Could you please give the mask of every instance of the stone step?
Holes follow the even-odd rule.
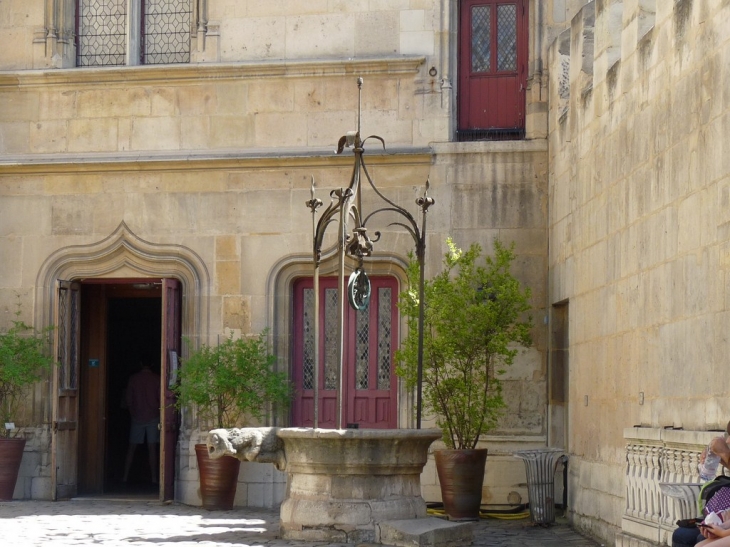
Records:
[[[615,543],[615,547],[656,547],[662,544],[649,540],[637,537],[627,533],[622,532],[617,534],[616,533]]]
[[[471,545],[473,541],[473,522],[451,522],[437,517],[426,517],[413,519],[386,521],[379,523],[375,538],[378,543],[400,547],[458,547]]]

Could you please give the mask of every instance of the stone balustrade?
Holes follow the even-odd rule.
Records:
[[[626,503],[622,523],[622,530],[625,534],[664,545],[671,545],[671,533],[676,527],[676,520],[690,517],[685,514],[690,508],[686,500],[667,494],[667,487],[663,493],[660,483],[678,483],[687,484],[699,482],[698,467],[700,454],[710,440],[722,432],[696,431],[641,427],[633,427],[624,429],[626,460]]]

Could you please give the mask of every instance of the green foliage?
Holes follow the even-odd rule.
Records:
[[[180,369],[180,383],[175,388],[179,406],[196,404],[201,417],[210,423],[215,423],[218,428],[235,426],[239,419],[250,417],[261,419],[270,404],[288,404],[293,393],[286,374],[272,370],[277,358],[268,352],[266,341],[267,330],[255,337],[235,339],[229,337],[217,346],[204,345],[184,360]]]
[[[496,239],[494,256],[486,256],[485,266],[478,265],[482,249],[475,243],[465,252],[457,248],[449,237],[447,241],[449,251],[444,258],[444,269],[424,285],[424,301],[423,402],[425,411],[436,416],[437,425],[442,429],[444,443],[450,448],[475,448],[481,435],[494,428],[506,406],[502,396],[502,382],[500,377],[513,362],[521,346],[529,347],[532,318],[528,315],[530,294],[529,288],[522,289],[519,282],[509,271],[515,257],[514,246],[506,247]],[[408,273],[409,288],[399,295],[399,307],[408,324],[408,334],[396,356],[398,363],[397,372],[411,389],[417,385],[418,353],[418,302],[419,264],[411,257]]]
[[[6,332],[0,334],[0,436],[10,437],[11,430],[5,430],[5,423],[17,419],[17,413],[28,386],[40,380],[44,371],[50,368],[53,361],[48,355],[50,328],[38,332],[32,327],[20,320],[15,320],[12,327]],[[19,309],[15,316],[21,315]]]

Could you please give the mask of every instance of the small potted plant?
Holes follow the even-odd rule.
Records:
[[[6,332],[0,334],[0,500],[12,500],[26,439],[17,435],[18,431],[15,427],[15,420],[19,418],[20,408],[28,387],[41,379],[43,372],[50,368],[52,361],[48,354],[49,340],[49,330],[39,332],[20,319],[20,308],[16,313],[17,318]]]
[[[501,376],[513,362],[521,346],[528,347],[531,343],[530,290],[522,287],[509,270],[515,257],[513,246],[507,247],[497,240],[494,244],[494,255],[485,257],[484,265],[480,265],[481,247],[476,243],[463,253],[449,237],[447,243],[449,250],[445,257],[443,270],[424,285],[425,310],[424,315],[422,389],[425,412],[434,416],[438,427],[442,429],[446,450],[434,451],[446,514],[453,520],[474,520],[479,518],[482,489],[487,450],[476,448],[481,436],[495,428],[506,406],[502,396]],[[399,296],[399,309],[408,322],[409,331],[396,356],[398,363],[397,372],[410,388],[415,388],[418,380],[418,295],[419,267],[412,259],[408,270],[409,288]]]
[[[290,383],[285,373],[273,370],[277,358],[269,352],[266,339],[268,330],[256,336],[240,338],[227,337],[217,346],[203,345],[182,362],[179,374],[180,382],[175,388],[178,406],[195,406],[202,422],[213,428],[226,428],[235,427],[248,420],[260,420],[276,405],[288,405],[292,394]],[[227,456],[216,459],[209,458],[206,444],[197,444],[195,448],[200,474],[202,504],[207,509],[232,509],[234,501],[240,460]]]

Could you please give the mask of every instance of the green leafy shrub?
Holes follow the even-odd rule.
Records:
[[[432,279],[426,281],[424,286],[423,395],[424,410],[435,416],[437,425],[442,429],[444,442],[449,448],[474,449],[481,435],[495,427],[506,406],[502,396],[502,382],[500,377],[513,362],[521,346],[527,347],[531,344],[530,289],[522,288],[519,281],[509,271],[515,257],[514,246],[506,247],[496,240],[494,256],[485,256],[485,266],[478,265],[483,250],[475,243],[465,252],[457,248],[450,238],[446,241],[450,250],[445,256],[443,270]],[[397,374],[404,378],[408,387],[412,389],[418,384],[418,299],[419,265],[411,258],[408,270],[409,287],[399,295],[399,307],[408,324],[408,334],[396,355],[398,363]]]
[[[28,387],[42,378],[43,373],[51,367],[53,361],[48,353],[50,342],[49,337],[52,327],[42,331],[38,331],[21,320],[13,320],[11,328],[4,333],[0,333],[0,436],[9,437],[12,431],[5,428],[5,424],[17,419],[19,408]],[[21,315],[19,309],[15,316]]]
[[[180,406],[191,404],[196,405],[201,418],[219,428],[236,426],[240,419],[251,418],[261,419],[271,404],[288,404],[292,395],[291,386],[285,374],[274,370],[276,359],[268,350],[266,339],[267,330],[257,336],[237,339],[227,338],[217,346],[203,345],[183,361],[179,374],[181,380],[175,389]]]

